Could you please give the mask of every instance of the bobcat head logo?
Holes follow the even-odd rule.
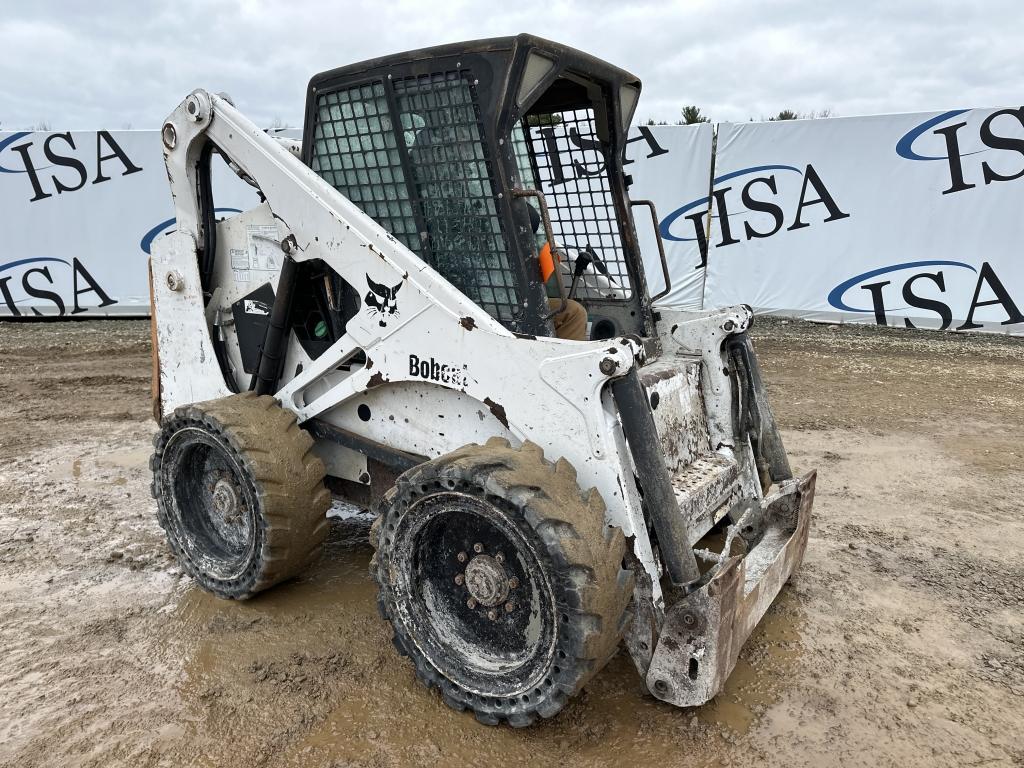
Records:
[[[386,327],[386,317],[390,315],[399,315],[396,298],[398,292],[402,286],[401,282],[390,288],[375,282],[367,274],[366,279],[369,290],[365,297],[364,302],[369,308],[369,312],[373,315],[380,315],[379,326]]]

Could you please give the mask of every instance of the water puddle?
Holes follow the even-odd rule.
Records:
[[[784,589],[749,639],[723,690],[713,701],[697,710],[697,717],[704,722],[721,726],[739,734],[746,733],[765,710],[778,701],[785,681],[799,662],[802,652],[801,631],[806,618],[795,609],[795,602],[788,592]]]
[[[53,463],[47,471],[47,479],[55,483],[70,484],[88,489],[113,486],[122,487],[128,485],[129,481],[144,475],[148,478],[149,471],[148,464],[153,449],[145,447],[102,453],[85,453],[67,461]]]
[[[346,524],[333,531],[322,559],[298,579],[279,585],[248,601],[222,600],[190,583],[179,600],[173,614],[183,633],[197,641],[196,653],[188,665],[182,694],[221,675],[237,660],[281,655],[286,649],[313,649],[324,644],[337,645],[335,637],[321,633],[322,625],[336,626],[354,613],[369,613],[375,604],[376,588],[367,574],[371,552],[366,541],[368,527],[363,524]],[[295,628],[300,623],[304,634],[297,638]]]

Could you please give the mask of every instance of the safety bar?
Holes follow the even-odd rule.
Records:
[[[668,294],[671,288],[671,280],[663,241],[660,230],[658,215],[653,201],[646,199],[631,200],[631,206],[636,205],[644,206],[649,208],[653,221],[655,234],[665,285],[665,289],[651,298],[652,303],[658,300]]]

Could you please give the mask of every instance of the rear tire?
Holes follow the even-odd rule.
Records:
[[[152,493],[157,502],[157,518],[182,569],[204,589],[222,598],[246,599],[299,573],[319,557],[328,529],[329,492],[324,485],[324,465],[313,452],[313,439],[298,426],[294,414],[284,409],[271,397],[245,393],[178,408],[164,420],[154,442]]]
[[[553,717],[613,656],[624,633],[633,586],[633,574],[621,567],[626,543],[621,530],[605,525],[605,506],[597,490],[581,493],[573,467],[563,459],[554,464],[544,459],[542,450],[529,442],[514,450],[506,440],[494,438],[484,446],[470,445],[405,472],[382,500],[380,516],[370,535],[377,552],[370,569],[379,586],[378,603],[381,614],[393,624],[395,647],[414,662],[417,676],[455,710],[471,710],[482,723],[528,726],[539,717]]]

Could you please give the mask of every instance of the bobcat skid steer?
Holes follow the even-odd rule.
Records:
[[[649,296],[631,210],[645,208],[644,225],[658,227],[653,204],[629,198],[624,162],[627,132],[641,90],[638,78],[584,53],[530,35],[432,47],[317,74],[309,84],[303,139],[288,145],[260,131],[225,98],[197,89],[166,119],[161,134],[178,227],[154,243],[150,266],[154,327],[154,408],[160,424],[151,465],[159,519],[182,566],[200,586],[223,598],[245,599],[304,570],[320,554],[332,497],[374,511],[372,573],[397,649],[452,708],[472,711],[481,722],[522,726],[555,715],[625,643],[652,696],[679,706],[699,706],[722,689],[741,647],[803,557],[814,490],[814,472],[794,479],[769,407],[747,331],[753,315],[749,307],[683,313],[653,306],[669,287],[663,252],[663,292]],[[213,162],[224,162],[259,191],[262,204],[219,221],[210,179]],[[577,338],[557,337],[567,312],[580,320]]]

